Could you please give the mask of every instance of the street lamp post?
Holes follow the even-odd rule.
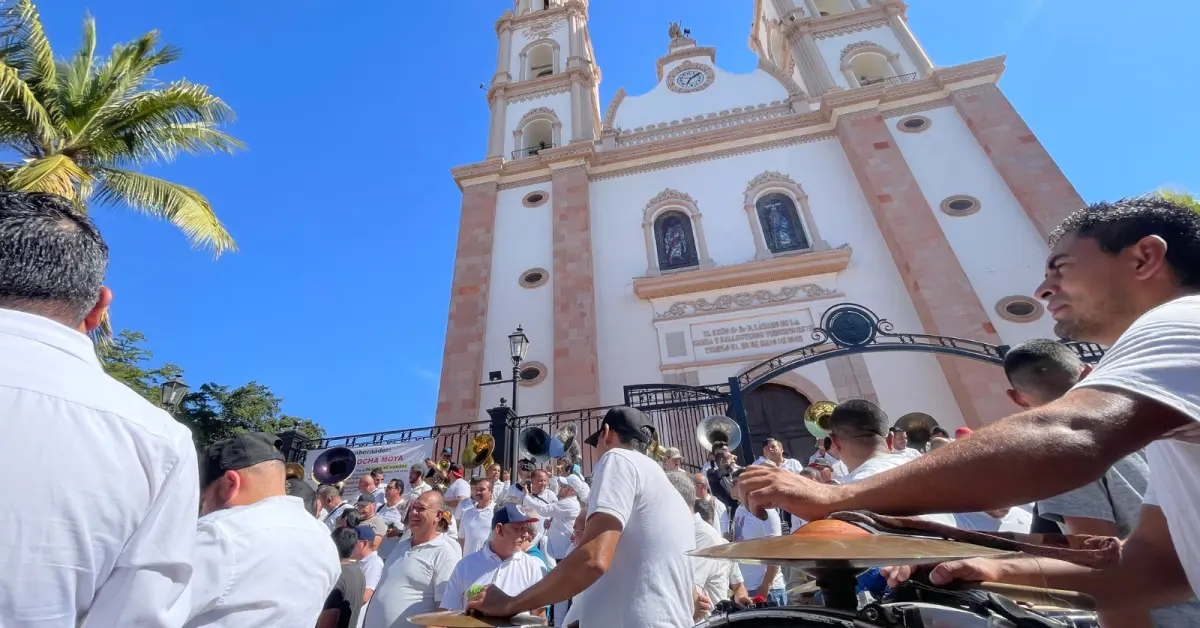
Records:
[[[178,409],[184,397],[190,388],[179,375],[175,375],[161,385],[161,401],[163,406],[170,414],[174,415]]]
[[[526,357],[529,345],[529,341],[520,325],[513,334],[509,334],[510,354],[513,364],[512,391],[512,408],[514,415],[517,415],[517,403],[518,387],[520,379],[520,365]]]

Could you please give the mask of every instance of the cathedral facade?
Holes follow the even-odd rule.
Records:
[[[620,90],[608,104],[599,102],[600,67],[588,33],[588,3],[583,0],[520,0],[495,23],[500,52],[488,96],[492,121],[485,160],[452,169],[463,198],[437,416],[439,426],[483,420],[509,388],[480,386],[492,370],[510,371],[508,335],[520,324],[532,342],[520,370],[521,415],[621,404],[624,386],[653,383],[716,385],[777,354],[812,342],[812,331],[828,308],[845,302],[860,303],[890,321],[897,331],[966,338],[998,345],[1052,335],[1052,322],[1032,292],[1041,279],[1048,232],[1083,201],[997,86],[1005,65],[1001,57],[945,68],[933,64],[909,29],[901,0],[756,0],[750,42],[759,64],[749,75],[726,72],[716,64],[716,52],[674,24],[666,34],[654,89],[637,95]],[[806,365],[759,389],[763,407],[796,408],[795,404],[860,397],[876,401],[893,417],[922,411],[949,428],[982,425],[1012,412],[1000,368],[960,358],[910,353],[867,353]]]

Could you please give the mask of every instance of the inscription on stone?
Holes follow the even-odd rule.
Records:
[[[692,326],[692,337],[697,359],[726,357],[732,354],[749,353],[778,352],[811,342],[810,334],[813,329],[811,316],[806,315],[793,315],[775,319],[701,326]]]

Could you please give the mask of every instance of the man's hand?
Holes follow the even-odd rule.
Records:
[[[769,596],[770,588],[771,581],[764,578],[764,582],[753,592],[753,597],[759,597],[766,598]]]
[[[513,599],[504,593],[501,589],[490,585],[485,587],[478,594],[468,597],[467,610],[475,610],[486,616],[499,617],[511,617],[520,612],[513,610]]]
[[[838,486],[827,485],[812,481],[800,475],[791,473],[779,468],[756,465],[747,468],[738,478],[738,483],[745,497],[746,505],[759,519],[766,519],[766,509],[780,508],[807,521],[823,519],[836,509]]]
[[[739,589],[734,594],[732,601],[740,606],[748,606],[753,604],[753,600],[748,594],[744,586],[739,586]]]
[[[711,612],[714,606],[710,598],[702,592],[696,591],[694,593],[694,619],[698,620],[706,616],[710,612]]]
[[[1000,582],[1006,571],[1006,561],[994,559],[976,558],[938,564],[931,572],[929,578],[931,584],[941,586],[955,581],[970,582]],[[913,572],[920,567],[908,566],[881,568],[881,575],[887,578],[889,587],[894,587],[910,578]]]

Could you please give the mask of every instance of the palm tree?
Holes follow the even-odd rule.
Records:
[[[237,248],[205,197],[194,189],[136,171],[143,164],[171,162],[180,154],[232,153],[244,144],[219,129],[234,117],[233,110],[204,86],[183,80],[164,83],[153,80],[153,71],[180,58],[179,48],[158,44],[158,31],[152,31],[131,42],[115,45],[107,58],[96,57],[96,23],[90,15],[84,18],[82,45],[69,59],[56,59],[32,0],[19,0],[0,13],[6,27],[0,35],[0,148],[20,156],[20,163],[0,164],[0,185],[9,189],[55,193],[72,200],[80,211],[86,212],[91,201],[124,207],[174,223],[195,246],[220,254]]]
[[[1164,188],[1154,193],[1161,197],[1188,207],[1200,214],[1200,200],[1193,195],[1186,192],[1169,190]]]

